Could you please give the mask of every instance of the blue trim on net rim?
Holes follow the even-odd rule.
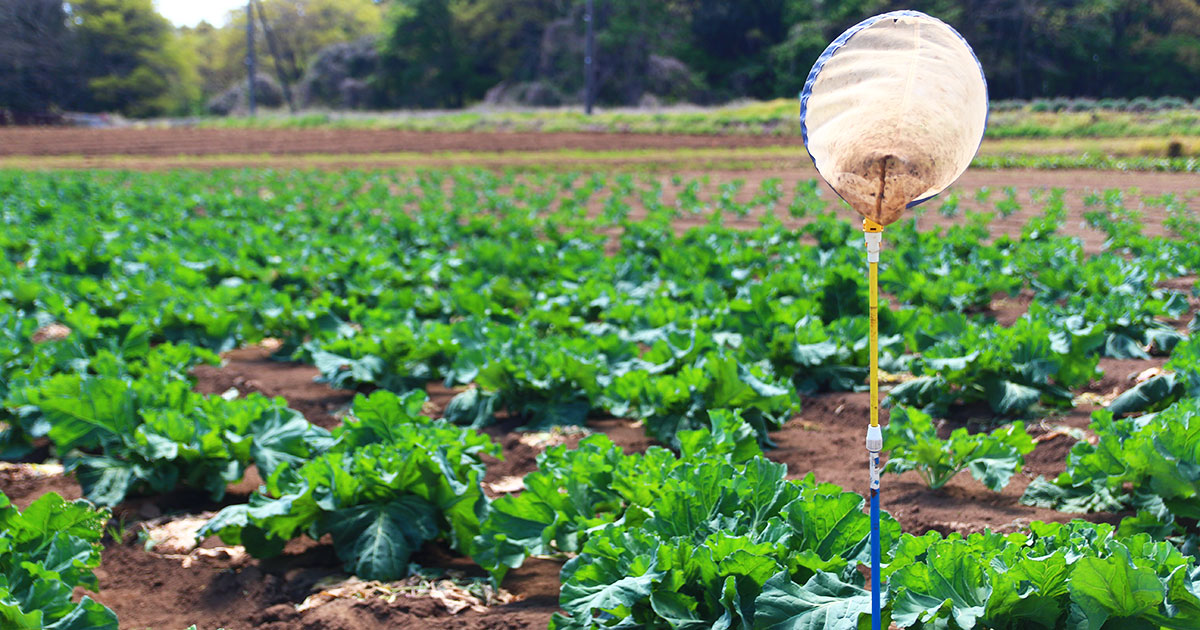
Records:
[[[988,100],[987,81],[982,66],[970,45],[958,31],[948,24],[922,12],[911,10],[899,10],[867,18],[848,29],[831,42],[818,58],[807,77],[799,97],[801,105],[800,117],[802,141],[811,160],[817,167],[817,161],[808,148],[808,135],[806,123],[808,102],[818,75],[830,58],[847,43],[852,36],[884,19],[900,17],[911,17],[928,18],[944,25],[964,44],[975,61],[984,84],[985,96],[985,104]],[[906,207],[911,208],[934,198],[939,192],[928,197],[910,202]],[[990,106],[985,114],[984,132],[990,117]],[[976,149],[976,154],[982,143],[983,135],[982,133]]]

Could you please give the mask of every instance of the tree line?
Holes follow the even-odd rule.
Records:
[[[992,98],[1181,96],[1190,99],[1200,96],[1200,3],[1195,0],[788,0],[595,0],[597,98],[604,105],[690,102],[710,104],[741,98],[763,99],[795,96],[815,59],[833,37],[866,16],[902,8],[921,10],[951,23],[972,44],[986,72]],[[277,93],[290,86],[300,106],[346,108],[460,107],[482,102],[565,106],[583,98],[584,0],[259,0],[255,11],[261,89],[268,105],[283,104]],[[236,111],[245,98],[246,12],[232,11],[224,25],[175,28],[157,13],[151,0],[0,0],[0,108],[15,111],[113,111],[136,117]]]

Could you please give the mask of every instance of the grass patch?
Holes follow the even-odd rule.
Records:
[[[795,99],[777,99],[770,101],[745,103],[716,107],[677,106],[651,110],[641,109],[602,110],[589,117],[576,109],[550,109],[382,112],[376,113],[337,112],[267,113],[256,117],[200,118],[189,122],[202,127],[224,128],[289,129],[325,128],[344,129],[391,129],[416,131],[465,132],[490,131],[637,133],[705,135],[761,135],[800,136],[799,105]],[[1006,106],[991,111],[987,135],[991,139],[1020,138],[1102,138],[1200,136],[1200,109],[1192,107],[1154,111],[1130,111],[1096,108],[1085,111],[1040,111],[1036,105]]]

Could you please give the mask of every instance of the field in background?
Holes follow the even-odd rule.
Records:
[[[639,108],[600,110],[590,117],[578,109],[501,109],[475,108],[470,110],[398,112],[306,112],[293,115],[284,112],[268,113],[253,118],[237,117],[165,121],[160,124],[192,124],[204,127],[254,129],[338,128],[349,129],[387,129],[448,132],[491,131],[585,132],[718,135],[722,134],[800,136],[799,105],[795,99],[778,99],[770,101],[734,104],[720,107],[678,106],[651,109]],[[1091,100],[1061,100],[1028,103],[994,102],[987,132],[988,138],[1187,137],[1200,136],[1200,104],[1180,99],[1142,100],[1100,103]]]
[[[395,167],[470,165],[535,169],[577,169],[585,166],[643,170],[697,169],[740,170],[768,168],[811,169],[800,136],[561,132],[423,132],[398,129],[288,128],[264,129],[154,128],[125,127],[109,129],[54,128],[0,129],[0,168],[111,168],[156,169],[179,167],[205,168],[247,166],[343,168],[351,166]],[[1157,137],[1103,138],[1013,138],[985,140],[973,166],[992,169],[1099,169],[1141,171],[1194,172],[1200,169],[1200,139],[1200,135],[1180,139]]]
[[[729,124],[709,132],[713,110],[679,111],[639,129],[569,127],[577,113],[524,113],[531,127],[454,127],[475,114],[370,118],[269,117],[172,127],[0,129],[0,186],[8,252],[0,302],[13,350],[0,375],[40,375],[28,382],[0,379],[11,401],[94,401],[80,389],[50,391],[45,383],[89,384],[113,369],[149,390],[160,386],[139,371],[172,343],[221,353],[220,365],[174,364],[163,382],[222,410],[237,410],[267,395],[320,429],[340,426],[356,393],[414,387],[430,396],[420,411],[435,418],[462,412],[471,392],[483,392],[478,421],[504,458],[483,460],[478,487],[492,501],[522,489],[550,444],[575,448],[586,432],[604,436],[631,459],[672,434],[662,429],[683,382],[674,369],[644,376],[670,396],[652,405],[616,386],[578,394],[618,370],[612,347],[577,342],[692,329],[679,375],[709,367],[709,355],[734,357],[801,402],[798,412],[780,402],[705,401],[704,408],[761,406],[780,417],[766,457],[796,478],[807,473],[855,492],[863,489],[862,424],[868,412],[858,328],[865,316],[831,297],[860,290],[861,244],[855,215],[820,183],[796,131],[770,127],[796,114],[794,101],[731,108]],[[966,473],[933,490],[913,471],[887,477],[884,507],[908,533],[1027,532],[1030,521],[1064,522],[1080,515],[1021,502],[1029,484],[1065,473],[1070,449],[1103,435],[1089,417],[1188,357],[1148,338],[1187,341],[1200,326],[1196,260],[1188,243],[1200,233],[1200,138],[1195,109],[1152,112],[1038,112],[1031,106],[993,111],[993,135],[957,184],[888,231],[884,283],[888,325],[911,336],[945,335],[925,365],[915,345],[888,357],[912,361],[888,374],[885,390],[924,378],[950,378],[947,396],[1025,380],[1018,364],[1098,367],[1017,414],[964,398],[943,416],[941,428],[978,428],[1024,416],[1034,444],[1009,486],[995,493]],[[218,500],[181,482],[118,497],[98,565],[98,601],[118,613],[122,628],[259,630],[542,630],[575,586],[562,571],[563,554],[536,555],[501,580],[501,597],[455,613],[444,598],[482,587],[483,565],[441,541],[424,544],[411,560],[449,579],[370,582],[352,580],[329,537],[295,536],[277,558],[251,558],[245,547],[211,539],[199,548],[158,536],[176,530],[188,535],[222,508],[245,503],[269,472],[256,458]],[[72,499],[99,492],[78,472],[64,471],[43,440],[22,464],[0,464],[0,487],[21,509],[51,490]],[[566,412],[589,400],[583,429],[523,430],[523,418]],[[1085,317],[1092,331],[1066,349],[1031,343],[1072,317]],[[763,354],[779,338],[799,347],[836,346],[837,353],[808,366],[793,352]],[[974,350],[991,353],[961,375],[936,361]],[[1085,517],[1115,524],[1132,508],[1109,506]],[[714,392],[735,391],[744,376],[707,376]],[[200,429],[212,414],[189,407],[174,411]],[[808,323],[806,344],[793,326],[799,313],[820,315]],[[216,458],[207,453],[180,468],[201,470]],[[849,374],[814,386],[799,376]],[[141,457],[106,443],[116,462]],[[211,443],[237,438],[229,430],[208,435]],[[145,469],[170,468],[156,452]],[[1084,349],[1089,338],[1104,334],[1104,347]],[[437,357],[453,351],[455,375]],[[7,422],[43,413],[35,404]],[[562,115],[559,128],[533,125]]]

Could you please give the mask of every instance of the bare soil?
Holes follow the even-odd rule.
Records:
[[[0,156],[124,155],[153,156],[256,154],[287,155],[322,154],[364,154],[414,152],[452,152],[465,151],[500,152],[573,149],[584,151],[615,151],[645,149],[733,148],[779,146],[802,146],[801,138],[792,136],[712,135],[668,135],[625,133],[464,132],[460,133],[386,130],[316,129],[279,129],[275,130],[172,128],[151,129],[129,128],[44,128],[0,128]]]

